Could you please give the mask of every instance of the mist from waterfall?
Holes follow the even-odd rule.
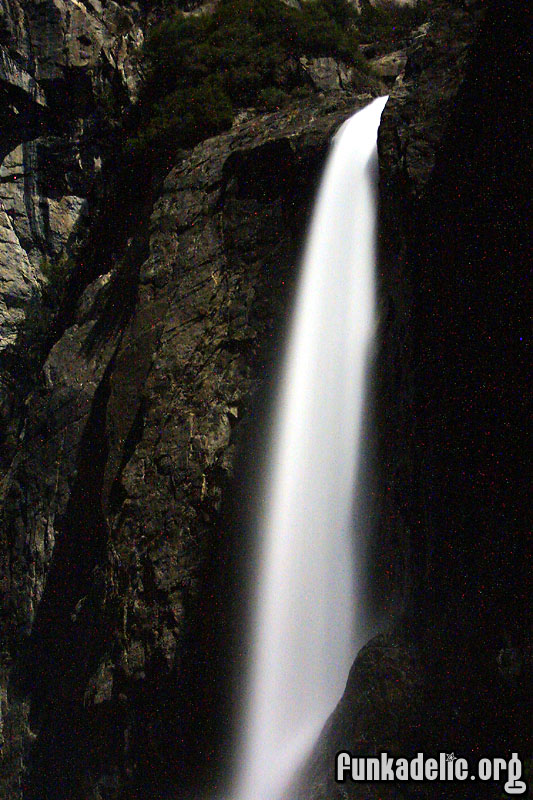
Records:
[[[375,324],[376,139],[380,119],[387,97],[379,98],[348,120],[336,134],[323,176],[308,235],[283,371],[264,490],[263,515],[259,522],[260,551],[255,618],[252,632],[249,686],[233,796],[237,800],[282,800],[284,790],[309,752],[325,722],[341,696],[356,649],[362,644],[356,637],[356,616],[362,600],[353,576],[359,548],[354,538],[353,505],[365,390],[364,380]]]

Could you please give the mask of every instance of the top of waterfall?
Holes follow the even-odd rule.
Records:
[[[333,138],[335,141],[343,131],[358,114],[361,111],[365,108],[368,108],[372,106],[376,106],[376,113],[379,110],[380,117],[389,99],[389,95],[377,97],[370,103],[362,108],[358,110],[342,124],[336,132]]]

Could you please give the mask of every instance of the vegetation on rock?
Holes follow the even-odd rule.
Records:
[[[192,147],[205,138],[230,128],[236,109],[253,106],[265,110],[277,109],[291,99],[311,91],[308,77],[300,62],[301,57],[332,57],[366,72],[368,66],[359,51],[359,40],[384,43],[389,47],[401,41],[410,30],[425,19],[427,8],[423,0],[412,6],[399,6],[391,0],[381,0],[375,5],[363,0],[361,14],[346,0],[308,0],[299,8],[290,7],[280,0],[220,0],[212,13],[196,14],[184,13],[177,4],[166,8],[166,18],[152,29],[145,43],[146,76],[140,102],[131,120],[127,150],[130,157],[161,161],[169,153],[181,147]]]
[[[303,56],[331,56],[364,69],[366,65],[358,52],[357,14],[346,0],[310,0],[300,9],[289,7],[279,0],[221,0],[212,14],[193,16],[178,11],[152,29],[144,48],[147,65],[147,75],[136,121],[137,130],[128,143],[130,151],[147,153],[170,147],[188,147],[230,126],[236,109],[248,106],[270,109],[280,106],[304,89],[308,80],[298,61]]]
[[[416,27],[424,22],[428,14],[428,5],[426,0],[418,0],[413,4],[399,4],[393,0],[376,0],[372,3],[368,0],[361,0],[361,12],[357,25],[361,42],[391,46],[398,44]]]

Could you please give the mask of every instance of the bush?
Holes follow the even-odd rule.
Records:
[[[419,0],[413,5],[399,4],[394,0],[377,0],[373,5],[367,0],[362,0],[360,18],[358,22],[358,28],[361,40],[365,42],[377,42],[389,45],[401,42],[413,29],[424,22],[428,13],[428,6],[426,0]]]
[[[57,305],[63,293],[69,275],[75,267],[75,263],[73,259],[65,253],[52,259],[46,255],[42,257],[40,264],[40,271],[46,279],[46,284],[43,290],[43,299],[46,305]]]
[[[130,157],[143,153],[148,156],[153,153],[153,158],[157,161],[157,155],[167,150],[170,142],[182,147],[192,146],[210,135],[230,127],[233,119],[233,109],[227,95],[215,80],[207,80],[188,92],[181,87],[163,97],[151,106],[151,113],[135,135],[128,140],[127,147]]]
[[[348,62],[361,64],[356,27],[357,14],[346,0],[308,0],[301,10],[288,7],[279,0],[221,0],[212,15],[187,16],[178,11],[153,29],[147,39],[144,49],[147,65],[147,75],[135,123],[135,130],[128,142],[129,153],[160,156],[171,147],[190,147],[205,138],[230,127],[235,108],[253,105],[268,109],[277,108],[304,85],[305,79],[298,63],[300,56],[333,56]]]
[[[270,111],[278,110],[286,104],[290,96],[282,90],[275,87],[268,87],[259,91],[258,100],[258,104],[260,108]]]

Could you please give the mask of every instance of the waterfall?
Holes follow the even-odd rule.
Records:
[[[261,546],[256,617],[251,639],[250,683],[234,795],[239,800],[281,800],[284,789],[309,752],[327,718],[341,697],[356,647],[356,613],[360,601],[353,577],[358,553],[353,534],[352,512],[363,404],[365,370],[374,329],[376,138],[380,119],[387,97],[379,98],[348,120],[336,134],[323,176],[308,236],[278,400],[264,494],[264,512],[259,524]]]

